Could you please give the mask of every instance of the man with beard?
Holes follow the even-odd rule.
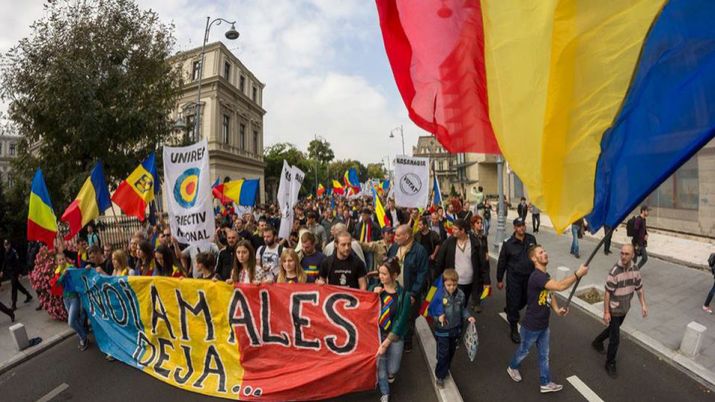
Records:
[[[238,233],[235,230],[229,229],[226,232],[226,246],[222,248],[219,252],[215,270],[218,279],[225,281],[230,277],[235,257],[235,249],[239,239]]]
[[[327,256],[320,266],[320,278],[315,282],[318,284],[326,284],[349,287],[354,289],[367,290],[367,273],[364,262],[358,258],[352,250],[351,244],[353,240],[350,234],[345,231],[335,234],[336,249],[334,254]]]

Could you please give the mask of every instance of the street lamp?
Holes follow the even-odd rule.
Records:
[[[194,134],[194,142],[200,138],[201,120],[201,89],[203,70],[205,51],[205,46],[209,38],[210,30],[214,23],[219,26],[223,21],[231,25],[230,29],[225,33],[225,37],[230,40],[234,40],[239,37],[239,33],[235,28],[236,21],[231,21],[221,18],[217,18],[211,21],[211,17],[207,17],[205,32],[201,53],[198,74],[198,92],[196,104],[196,130]]]
[[[404,138],[404,134],[403,127],[401,124],[400,126],[395,128],[390,131],[390,135],[389,138],[395,138],[394,133],[395,131],[399,129],[401,137],[402,143],[402,154],[405,155]]]

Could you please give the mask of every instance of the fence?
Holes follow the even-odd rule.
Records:
[[[135,217],[131,216],[117,216],[116,218],[112,216],[99,216],[95,221],[98,234],[103,245],[110,245],[112,249],[125,248],[129,242],[132,235],[138,231],[145,229],[145,225]],[[58,232],[63,238],[69,231],[69,226],[61,222],[58,226]]]

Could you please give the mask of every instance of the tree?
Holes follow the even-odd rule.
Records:
[[[329,142],[322,138],[317,138],[309,142],[308,151],[308,158],[319,161],[322,164],[326,164],[330,162],[334,159],[334,153],[331,147]]]
[[[367,165],[367,174],[368,178],[371,178],[382,179],[387,175],[387,171],[385,169],[383,164],[381,163],[371,163]]]
[[[21,139],[15,166],[14,181],[28,193],[31,175],[37,166],[44,167],[47,184],[59,214],[76,194],[96,160],[103,160],[108,183],[117,182],[125,177],[138,163],[167,139],[173,127],[170,113],[176,103],[181,83],[180,74],[168,60],[174,41],[172,27],[160,23],[157,12],[140,10],[133,0],[99,0],[74,2],[56,1],[45,4],[46,17],[33,23],[30,37],[22,39],[7,55],[8,65],[2,76],[2,98],[9,102],[9,117],[15,124]]]
[[[264,162],[266,163],[265,172],[265,177],[280,177],[284,160],[292,166],[296,166],[305,172],[307,163],[304,153],[297,149],[295,145],[283,142],[285,143],[277,143],[268,147],[264,148]]]

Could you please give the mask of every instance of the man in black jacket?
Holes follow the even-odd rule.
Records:
[[[396,208],[394,200],[388,199],[387,203],[387,207],[385,211],[387,225],[396,228],[401,224],[407,223],[408,218],[405,216],[404,212]]]
[[[4,248],[3,269],[0,275],[4,275],[9,277],[11,281],[11,296],[12,304],[11,309],[16,311],[17,296],[18,290],[26,295],[25,303],[29,302],[33,299],[32,295],[28,292],[20,282],[19,279],[21,272],[19,257],[17,251],[12,246],[9,240],[5,239],[4,242]]]
[[[483,258],[482,244],[478,241],[476,237],[469,235],[470,228],[468,222],[462,219],[457,219],[454,224],[453,235],[444,242],[440,249],[437,264],[438,275],[441,275],[444,270],[449,268],[453,268],[458,272],[459,276],[458,288],[464,293],[464,308],[468,306],[470,296],[473,288],[473,284],[481,282]]]
[[[230,229],[226,231],[226,237],[227,245],[219,251],[215,271],[220,280],[226,280],[230,278],[231,272],[234,262],[236,245],[238,241],[239,234],[234,230]]]
[[[521,217],[513,220],[514,232],[512,236],[505,240],[502,245],[497,265],[497,286],[500,290],[504,288],[503,275],[507,275],[506,292],[506,311],[511,330],[511,340],[518,344],[521,340],[518,330],[519,312],[527,303],[527,286],[529,277],[535,268],[528,256],[528,249],[537,244],[535,237],[525,232],[525,222]]]

